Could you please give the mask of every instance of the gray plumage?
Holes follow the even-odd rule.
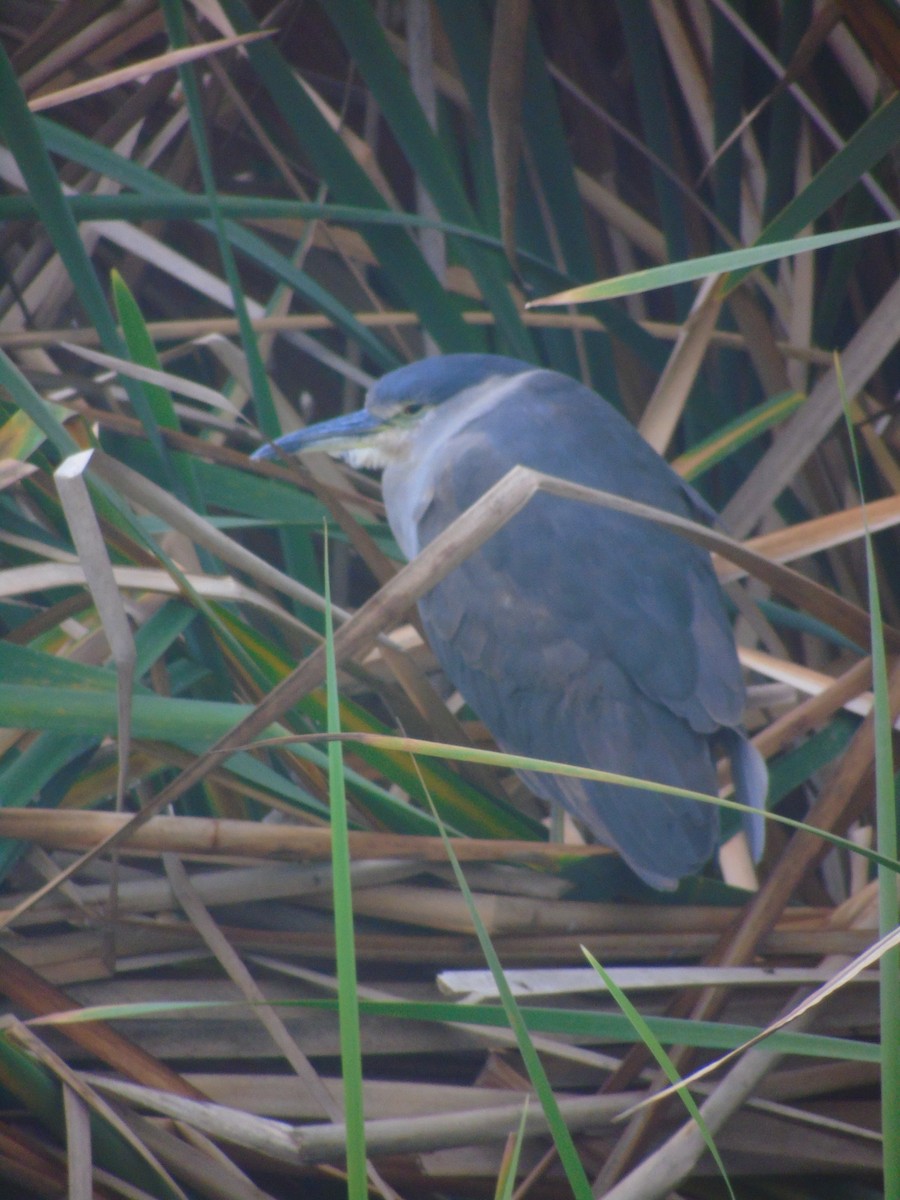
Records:
[[[592,767],[712,794],[717,790],[712,749],[719,746],[731,756],[738,800],[761,808],[767,784],[765,765],[741,729],[745,693],[731,630],[708,554],[677,535],[634,516],[538,494],[508,524],[424,597],[418,604],[427,637],[445,673],[507,751]],[[484,355],[455,355],[418,362],[385,376],[370,390],[364,416],[354,415],[363,465],[381,465],[388,522],[405,554],[412,558],[517,463],[710,524],[715,515],[614,408],[569,377],[506,358]],[[599,839],[616,847],[635,872],[653,887],[668,888],[703,866],[718,845],[719,819],[715,805],[619,786],[527,772],[524,777],[538,796],[563,805]],[[347,418],[281,439],[285,448],[349,448]],[[746,823],[755,855],[762,849],[762,821],[758,817]]]

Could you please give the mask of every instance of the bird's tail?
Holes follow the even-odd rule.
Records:
[[[765,810],[768,788],[768,772],[764,758],[741,730],[731,730],[728,737],[728,749],[735,788],[735,800],[758,811],[743,814],[743,825],[754,862],[759,861],[763,852],[765,840],[765,819],[759,814]]]

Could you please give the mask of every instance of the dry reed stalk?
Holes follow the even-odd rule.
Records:
[[[128,834],[122,843],[130,853],[157,854],[168,852],[189,856],[236,858],[279,858],[297,861],[327,861],[331,855],[331,836],[329,828],[211,818],[156,816]],[[0,810],[0,837],[31,841],[48,849],[88,851],[126,827],[131,818],[122,814],[33,808]],[[466,862],[544,862],[609,854],[607,847],[502,839],[454,839],[452,844],[459,859]],[[396,859],[443,863],[448,859],[440,837],[350,831],[350,851],[352,859]]]

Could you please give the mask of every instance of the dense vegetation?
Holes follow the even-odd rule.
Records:
[[[656,1080],[654,1037],[684,1073],[745,1040],[897,926],[896,829],[890,726],[898,707],[897,434],[899,26],[894,0],[845,3],[629,0],[614,4],[457,0],[183,3],[179,0],[6,0],[0,60],[0,481],[0,882],[4,925],[0,985],[10,1004],[0,1043],[0,1181],[10,1195],[288,1196],[362,1193],[367,1185],[385,1196],[528,1194],[633,1197],[726,1194],[710,1135],[740,1196],[900,1196],[900,977],[894,948],[768,1043],[696,1085],[703,1130],[670,1140],[689,1117],[676,1099],[613,1124]],[[489,748],[486,732],[451,703],[411,617],[415,592],[385,525],[374,480],[330,462],[251,464],[260,439],[360,404],[368,380],[422,354],[465,350],[510,353],[584,379],[620,407],[716,508],[756,557],[721,562],[751,687],[748,725],[770,762],[772,812],[832,832],[840,845],[773,819],[758,883],[739,845],[666,900],[635,883],[612,856],[546,841],[545,813],[507,770],[409,753],[390,734]],[[473,912],[506,969],[585,967],[584,945],[627,991],[648,1025],[637,1031],[607,993],[550,972],[528,975],[521,1010],[489,978]],[[636,270],[650,273],[604,297],[547,306],[527,303]],[[92,1004],[120,1006],[62,1031],[24,1019]],[[339,676],[326,687],[324,520]],[[460,890],[439,837],[450,832],[474,898]],[[532,1092],[520,1156],[503,1144]],[[774,243],[771,260],[749,268],[729,253]],[[361,740],[324,744],[337,726]]]

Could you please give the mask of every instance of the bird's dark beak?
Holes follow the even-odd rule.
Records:
[[[257,461],[277,458],[279,450],[285,453],[298,453],[308,450],[336,453],[361,447],[371,438],[385,428],[384,422],[364,408],[355,412],[287,434],[257,449],[251,457]]]

